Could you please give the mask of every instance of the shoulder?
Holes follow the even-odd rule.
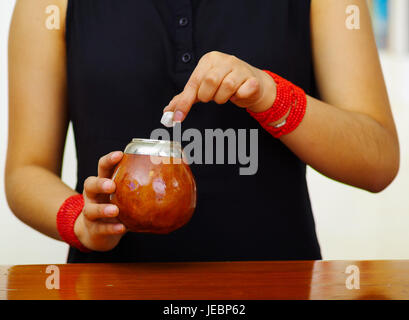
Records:
[[[27,26],[29,25],[35,29],[44,27],[48,30],[52,29],[57,30],[65,31],[65,21],[67,8],[69,0],[17,0],[16,3],[13,16],[13,22],[22,26]]]

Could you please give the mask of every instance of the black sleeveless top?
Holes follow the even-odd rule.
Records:
[[[66,29],[69,116],[74,128],[78,162],[78,182],[76,190],[82,194],[84,180],[91,175],[97,175],[97,164],[100,157],[114,150],[122,150],[132,138],[149,138],[152,130],[162,127],[159,121],[164,107],[172,97],[181,91],[201,56],[214,50],[234,55],[256,67],[273,71],[301,87],[310,95],[314,95],[314,79],[312,66],[309,21],[310,1],[302,0],[120,0],[68,0]],[[249,138],[249,129],[257,129],[258,169],[255,175],[240,175],[240,164],[192,164],[191,168],[197,183],[197,207],[192,219],[187,225],[168,235],[127,233],[116,248],[108,252],[83,253],[73,248],[69,250],[68,262],[197,261],[321,259],[305,176],[306,166],[286,146],[266,132],[245,111],[228,102],[223,107],[211,102],[195,104],[184,123],[182,129],[195,128],[205,135],[205,129],[245,129]]]

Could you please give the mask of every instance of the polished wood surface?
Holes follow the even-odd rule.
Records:
[[[391,261],[310,261],[242,262],[182,263],[95,264],[73,264],[57,265],[60,277],[59,289],[47,289],[46,282],[48,277],[57,275],[52,271],[47,274],[47,265],[0,266],[0,299],[157,299],[167,299],[171,300],[188,299],[220,300],[263,299],[409,299],[409,261]],[[345,272],[350,264],[359,267],[360,289],[348,289],[345,282],[351,274]]]

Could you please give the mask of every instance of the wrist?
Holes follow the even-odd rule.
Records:
[[[76,220],[74,224],[74,233],[77,238],[80,242],[80,243],[84,244],[84,230],[85,230],[84,226],[84,222],[82,213],[81,213]]]
[[[82,238],[82,233],[83,227],[81,227],[81,223],[82,219],[80,218],[84,205],[84,200],[82,195],[77,194],[66,199],[61,206],[57,214],[57,228],[61,238],[65,242],[83,252],[90,252],[90,250],[83,245],[79,238]]]
[[[259,77],[262,90],[261,96],[259,100],[255,104],[248,107],[247,109],[252,112],[257,112],[255,113],[263,112],[269,109],[274,103],[276,98],[277,90],[275,81],[272,77],[262,70],[258,69]]]
[[[289,133],[296,129],[302,120],[305,114],[307,101],[305,92],[300,88],[283,78],[267,70],[263,71],[272,78],[276,85],[276,94],[273,104],[268,108],[261,112],[262,109],[255,109],[258,111],[247,110],[251,116],[259,122],[263,128],[270,133],[276,138],[280,138],[281,136]]]

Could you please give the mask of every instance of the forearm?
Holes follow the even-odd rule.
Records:
[[[281,137],[282,142],[288,146],[300,159],[321,173],[333,179],[374,192],[382,191],[395,177],[399,167],[399,149],[398,140],[396,135],[369,116],[361,113],[349,111],[335,107],[313,98],[307,96],[307,104],[306,113],[298,128],[289,134]]]
[[[60,178],[52,172],[39,166],[33,165],[26,165],[10,170],[6,170],[6,194],[9,205],[14,214],[22,221],[38,231],[55,239],[61,240],[56,225],[56,216],[59,209],[66,198],[77,193],[62,182]]]

